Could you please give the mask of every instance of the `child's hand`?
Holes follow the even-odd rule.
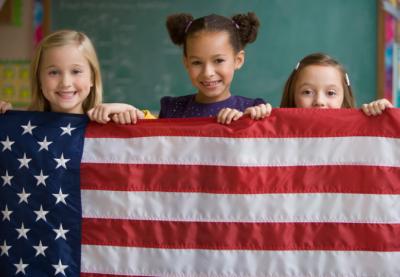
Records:
[[[394,106],[386,99],[380,99],[367,104],[363,104],[362,107],[363,112],[368,116],[374,116],[382,114],[383,111],[387,108],[391,108]]]
[[[12,109],[12,105],[8,102],[2,101],[0,101],[0,112],[1,114],[6,112],[8,110]]]
[[[261,104],[256,106],[250,107],[245,110],[244,114],[248,114],[251,118],[251,119],[258,120],[270,115],[272,110],[272,106],[268,103],[266,104]]]
[[[118,124],[135,124],[138,119],[143,119],[145,114],[131,105],[119,103],[108,103],[106,104],[101,104],[89,110],[87,114],[91,120],[100,123],[105,124],[111,120]]]
[[[235,121],[242,117],[243,113],[243,112],[240,111],[235,109],[227,108],[225,108],[220,110],[217,116],[217,122],[223,124],[229,124],[233,121],[231,120]]]

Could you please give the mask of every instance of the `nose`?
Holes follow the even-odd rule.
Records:
[[[317,92],[314,97],[313,102],[313,106],[318,108],[325,107],[326,103],[325,102],[324,94],[320,92]]]
[[[206,77],[210,77],[214,76],[215,72],[215,70],[212,64],[205,64],[204,68],[203,73]]]
[[[72,84],[72,80],[70,74],[64,73],[66,74],[62,74],[61,85],[64,88],[70,87]]]

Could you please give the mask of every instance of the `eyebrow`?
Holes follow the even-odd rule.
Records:
[[[215,58],[228,56],[225,54],[217,54],[215,55],[214,55],[210,58]],[[200,57],[194,56],[188,56],[189,59],[201,59]]]
[[[58,68],[58,66],[56,65],[52,65],[54,64],[50,65],[44,68],[46,69],[54,67]],[[85,65],[83,64],[72,64],[72,66],[77,66],[81,67]]]
[[[314,86],[313,84],[306,82],[304,83],[302,83],[295,86],[301,87],[306,86]],[[338,86],[334,84],[330,84],[325,87],[333,87],[338,88]]]

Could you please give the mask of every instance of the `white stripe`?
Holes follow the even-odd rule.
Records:
[[[191,277],[209,276],[256,277],[264,276],[275,277],[328,277],[337,277],[341,276],[352,277],[396,277],[400,276],[400,252],[337,251],[263,251],[223,250],[163,249],[117,247],[105,246],[83,245],[81,271],[87,273],[119,274],[123,275]]]
[[[185,193],[163,192],[136,192],[114,191],[82,190],[82,210],[84,218],[106,218],[148,220],[199,221],[226,222],[332,222],[355,223],[386,223],[391,224],[400,223],[400,195],[348,194],[321,193],[303,194],[254,194],[250,195],[230,194]]]
[[[216,165],[243,166],[280,166],[354,164],[386,166],[400,166],[400,139],[376,137],[340,137],[318,138],[223,138],[198,137],[143,137],[139,138],[122,139],[108,138],[86,138],[85,140],[82,163],[111,163],[168,164]]]

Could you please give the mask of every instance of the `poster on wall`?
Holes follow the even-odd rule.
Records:
[[[0,60],[0,99],[8,102],[12,103],[14,107],[26,107],[30,103],[30,99],[29,78],[30,78],[29,61],[22,60],[20,61]]]
[[[395,107],[400,107],[400,0],[384,0],[382,5],[383,9],[382,28],[381,32],[383,32],[383,62],[384,66],[383,81],[383,88],[381,87],[383,91],[379,97],[382,96],[392,102]]]

